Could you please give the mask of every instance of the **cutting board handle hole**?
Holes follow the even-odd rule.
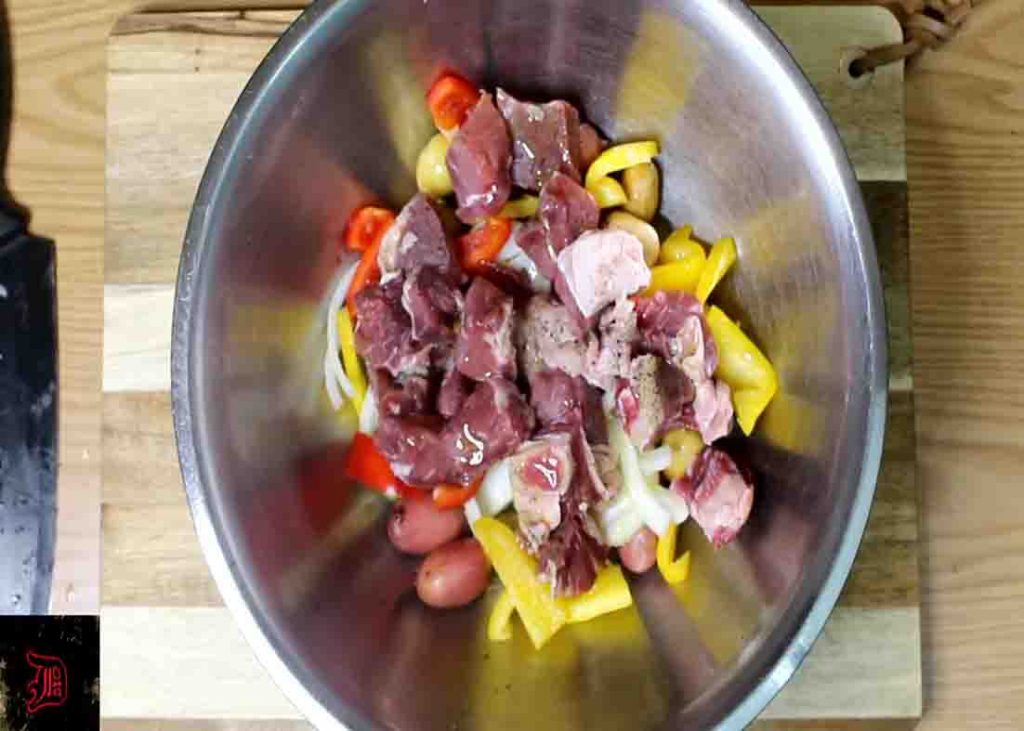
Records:
[[[866,50],[859,47],[842,48],[839,56],[838,71],[848,86],[855,89],[862,89],[870,83],[875,71],[862,67],[861,60],[866,54]]]

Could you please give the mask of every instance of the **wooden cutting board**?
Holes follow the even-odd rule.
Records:
[[[304,729],[308,726],[263,671],[236,629],[209,576],[191,526],[178,469],[170,415],[169,364],[171,312],[177,264],[189,209],[211,147],[227,114],[253,69],[295,15],[292,11],[134,14],[117,23],[108,44],[106,269],[104,292],[102,714],[108,729]],[[840,70],[851,49],[898,41],[901,31],[889,12],[871,7],[763,7],[758,10],[800,62],[836,121],[862,185],[872,222],[883,274],[890,329],[890,409],[882,470],[871,518],[851,576],[822,637],[791,682],[763,714],[763,728],[910,727],[922,707],[918,563],[918,528],[908,294],[907,188],[904,155],[903,66],[886,66],[869,79],[853,82]]]

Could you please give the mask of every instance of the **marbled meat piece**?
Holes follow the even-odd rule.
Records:
[[[583,374],[587,360],[587,334],[575,317],[563,304],[544,296],[534,296],[529,302],[516,323],[516,340],[522,372],[529,375],[543,369],[554,368],[574,376]]]
[[[369,286],[358,293],[355,298],[357,320],[355,330],[355,340],[358,351],[369,369],[383,369],[396,377],[427,374],[431,360],[431,346],[414,342],[412,335],[412,323],[402,304],[402,282],[396,278],[386,283]]]
[[[528,550],[533,554],[561,522],[561,500],[568,489],[574,473],[574,465],[570,433],[552,433],[527,442],[508,460],[514,507],[516,511],[520,534]]]
[[[551,584],[555,595],[565,597],[577,596],[588,591],[594,584],[597,574],[607,561],[608,550],[601,542],[599,530],[589,514],[563,510],[564,516],[561,522],[538,551],[539,569],[542,578]]]
[[[459,410],[445,425],[444,438],[456,483],[467,484],[480,475],[494,462],[515,452],[533,431],[534,414],[516,386],[509,381],[499,378],[491,378],[476,385]]]
[[[548,294],[551,290],[551,282],[548,276],[542,272],[541,268],[523,246],[525,239],[526,245],[535,249],[538,244],[546,249],[546,238],[541,224],[534,219],[527,222],[514,222],[509,239],[497,257],[497,263],[521,273],[531,293]],[[547,253],[545,269],[552,277],[557,269],[553,256]]]
[[[516,377],[516,354],[513,338],[514,304],[512,298],[484,277],[475,277],[466,294],[462,322],[456,341],[455,356],[456,367],[464,375],[475,380],[482,380],[496,376],[511,379]]]
[[[428,378],[420,375],[412,375],[399,380],[394,378],[385,370],[370,371],[369,376],[376,399],[379,414],[389,416],[405,416],[424,415],[432,413],[432,384]]]
[[[640,449],[645,449],[674,425],[683,425],[688,417],[688,409],[694,396],[693,385],[686,376],[659,356],[644,353],[631,361],[628,379],[620,379],[616,392],[616,407],[630,440]]]
[[[549,283],[553,281],[558,273],[556,258],[557,254],[551,246],[544,224],[538,220],[531,220],[522,224],[516,232],[516,243],[534,263],[539,274],[545,278]]]
[[[631,300],[623,298],[602,313],[598,322],[597,336],[592,338],[588,347],[584,375],[589,382],[604,390],[613,391],[618,380],[629,376],[633,345],[637,337],[637,320],[634,306]]]
[[[598,228],[600,210],[594,197],[580,184],[568,176],[561,173],[555,173],[540,191],[538,217],[544,226],[551,249],[556,257],[567,246],[585,232]]]
[[[427,267],[433,268],[446,278],[457,281],[460,273],[437,211],[424,194],[416,195],[406,204],[382,239],[378,253],[378,262],[384,281],[396,274],[407,275],[417,269]]]
[[[529,379],[530,389],[530,400],[541,428],[548,431],[574,430],[582,425],[588,441],[592,445],[606,444],[608,440],[607,427],[601,401],[601,392],[578,376],[571,376],[560,370],[546,369],[532,374]]]
[[[734,412],[730,388],[723,380],[707,379],[695,384],[695,393],[692,403],[693,423],[692,427],[699,431],[705,444],[710,444],[728,434],[732,428]]]
[[[602,501],[608,499],[614,495],[614,486],[610,487],[605,484],[602,469],[598,462],[597,455],[585,430],[577,426],[572,432],[572,453],[576,468],[576,483],[575,498],[581,511],[586,512]]]
[[[454,137],[447,153],[446,161],[458,203],[457,216],[465,222],[470,224],[489,215],[497,215],[508,200],[511,188],[510,170],[511,142],[505,122],[495,106],[490,94],[482,93],[478,102],[470,112]]]
[[[653,296],[636,298],[637,323],[640,347],[661,356],[680,369],[695,383],[711,377],[717,365],[717,350],[710,329],[705,321],[703,305],[689,293],[658,291]]]
[[[562,519],[538,550],[539,572],[552,586],[556,596],[575,596],[587,591],[592,587],[598,572],[607,560],[608,550],[599,539],[600,533],[591,515],[591,510],[608,491],[600,480],[596,464],[582,431],[576,428],[572,437],[575,466],[570,486],[562,498],[560,507]]]
[[[437,411],[443,418],[448,419],[455,415],[471,392],[474,383],[461,373],[451,364],[446,370],[441,382],[438,392],[436,405]]]
[[[719,448],[709,446],[704,448],[684,475],[673,482],[670,488],[686,501],[691,515],[715,547],[720,547],[733,540],[749,517],[753,500],[753,485],[740,471],[731,457]]]
[[[600,230],[585,232],[557,255],[558,271],[566,287],[560,287],[556,278],[555,286],[563,300],[570,298],[584,318],[591,318],[608,305],[647,287],[650,282],[651,273],[644,259],[642,243],[634,235],[622,230]]]
[[[381,453],[387,458],[394,473],[398,478],[411,485],[427,488],[451,481],[454,474],[452,456],[437,421],[416,418],[382,415],[375,436],[376,444]]]
[[[564,174],[556,173],[541,190],[537,220],[525,223],[517,232],[516,243],[533,261],[540,275],[550,282],[555,282],[559,275],[557,257],[561,251],[584,232],[597,228],[599,221],[599,209],[592,195],[576,182]]]
[[[454,338],[453,326],[462,309],[463,299],[461,293],[441,271],[433,267],[420,267],[410,273],[403,282],[401,303],[410,318],[412,337],[423,343],[450,343]]]
[[[538,191],[556,173],[561,173],[575,180],[580,180],[581,169],[580,122],[578,110],[567,102],[560,100],[539,104],[519,101],[500,88],[496,91],[497,105],[511,132],[512,146],[511,177],[514,184],[527,190]]]

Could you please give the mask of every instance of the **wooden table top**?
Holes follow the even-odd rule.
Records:
[[[1024,452],[1024,386],[1014,367],[1024,345],[1024,292],[1016,286],[1016,266],[1024,266],[1024,39],[1024,0],[984,0],[958,37],[939,53],[927,53],[906,75],[907,148],[911,231],[912,295],[919,471],[922,511],[922,571],[925,704],[924,729],[1024,728],[1024,572],[1024,514],[1018,509]],[[8,162],[8,183],[16,197],[33,211],[33,230],[57,239],[61,394],[61,453],[59,538],[53,603],[55,611],[92,612],[98,609],[101,470],[99,462],[102,323],[104,169],[104,84],[106,35],[116,19],[139,6],[128,0],[13,0],[7,6],[15,58],[15,116]],[[164,9],[211,7],[196,0],[160,0]],[[220,0],[218,8],[239,3]]]

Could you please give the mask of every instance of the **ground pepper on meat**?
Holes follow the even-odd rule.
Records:
[[[658,484],[655,447],[671,429],[696,430],[709,445],[733,429],[733,405],[729,385],[715,377],[719,353],[701,302],[687,292],[648,292],[652,274],[640,239],[626,230],[601,227],[601,208],[581,181],[606,144],[570,103],[558,100],[542,103],[520,101],[499,88],[493,96],[448,75],[448,89],[465,113],[462,123],[433,138],[434,162],[443,164],[451,181],[430,195],[454,194],[454,206],[419,193],[408,201],[381,237],[358,293],[352,292],[355,343],[373,393],[376,456],[391,484],[404,481],[403,489],[432,491],[434,509],[461,505],[486,476],[508,470],[508,496],[517,511],[520,544],[537,559],[538,570],[558,597],[573,597],[589,590],[612,554],[598,526],[599,511],[619,496],[634,499],[648,478],[686,517],[683,503],[716,547],[733,539],[749,515],[754,487],[727,454],[708,445],[667,491]],[[487,247],[474,246],[468,232],[497,232]],[[597,165],[604,173],[613,150]],[[438,494],[459,499],[447,504]]]

